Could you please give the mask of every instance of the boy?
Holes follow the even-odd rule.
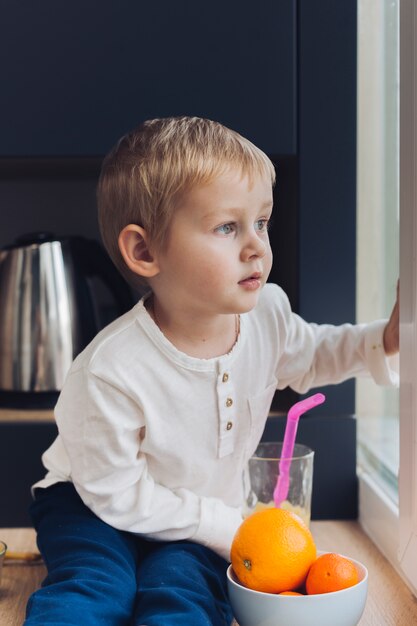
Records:
[[[242,470],[256,448],[264,428],[274,391],[289,386],[300,392],[355,376],[372,374],[377,383],[391,384],[397,381],[386,356],[398,352],[398,306],[388,322],[340,327],[309,325],[292,312],[281,288],[266,284],[273,260],[267,230],[272,208],[273,166],[265,154],[239,135],[212,121],[186,117],[150,120],[120,140],[104,162],[98,189],[99,219],[103,240],[116,266],[135,287],[146,283],[151,290],[126,314],[105,328],[74,362],[55,409],[59,435],[42,459],[49,473],[34,488],[33,520],[48,570],[45,586],[29,599],[26,624],[145,624],[149,626],[231,624],[232,616],[227,598],[225,574],[232,538],[241,521]]]

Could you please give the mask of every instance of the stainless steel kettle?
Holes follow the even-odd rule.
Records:
[[[32,408],[53,406],[73,359],[105,324],[99,313],[97,281],[107,287],[104,291],[114,306],[114,317],[128,310],[133,304],[132,293],[98,242],[80,237],[70,237],[60,238],[48,233],[35,233],[21,237],[13,244],[0,250],[0,405]]]

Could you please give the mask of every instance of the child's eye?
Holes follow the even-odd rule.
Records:
[[[255,229],[260,232],[266,231],[268,228],[269,220],[265,218],[264,218],[257,220],[255,223]]]
[[[215,232],[217,232],[224,235],[228,235],[235,231],[236,227],[234,223],[227,223],[220,226],[215,229]]]

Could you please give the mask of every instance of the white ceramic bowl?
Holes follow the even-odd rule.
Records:
[[[365,566],[348,556],[358,570],[359,584],[341,591],[323,594],[299,596],[288,596],[259,592],[246,588],[239,583],[230,564],[227,572],[227,580],[229,597],[236,620],[240,626],[357,626],[364,610],[367,596],[368,582],[368,572]]]

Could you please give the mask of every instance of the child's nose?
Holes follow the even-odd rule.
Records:
[[[261,258],[265,256],[267,250],[267,246],[266,242],[262,240],[255,231],[248,239],[242,249],[242,256],[243,260],[247,260],[253,258]]]

